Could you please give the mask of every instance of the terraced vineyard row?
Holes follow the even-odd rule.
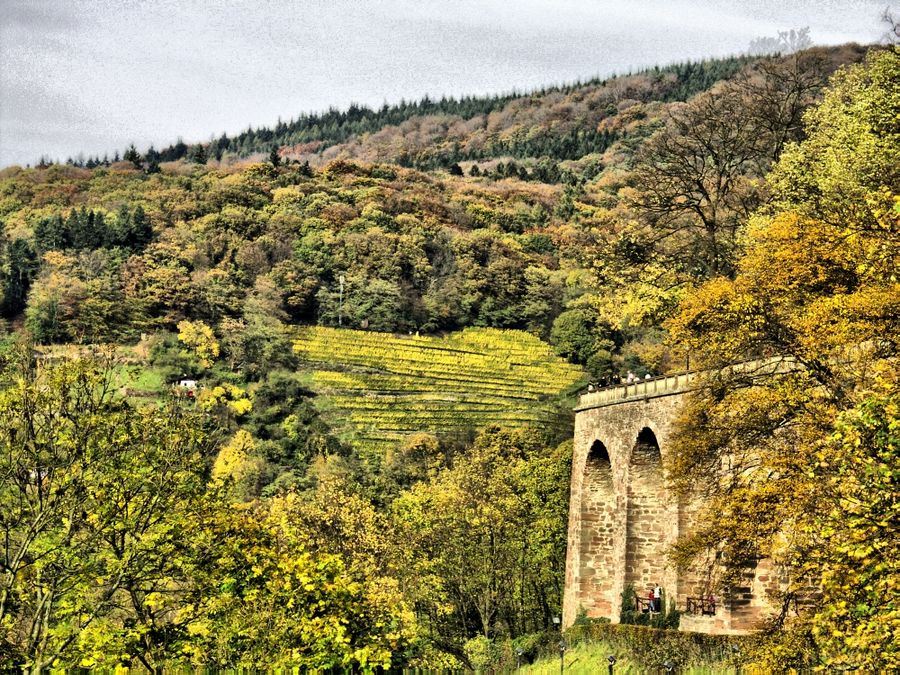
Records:
[[[512,427],[552,424],[559,414],[556,399],[583,381],[583,371],[557,357],[547,345],[526,332],[480,328],[472,328],[443,337],[404,336],[318,327],[300,329],[293,347],[309,371],[321,412],[345,439],[376,454],[401,441],[407,434],[423,431],[450,435],[493,424]]]

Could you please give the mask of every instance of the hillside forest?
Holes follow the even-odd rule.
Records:
[[[897,347],[900,296],[897,277],[900,54],[896,47],[844,46],[676,65],[523,94],[407,102],[374,110],[357,106],[190,144],[0,170],[0,664],[37,672],[53,668],[294,668],[302,670],[507,669],[556,643],[564,580],[573,404],[584,387],[773,355],[793,356],[802,368],[759,381],[744,374],[710,378],[684,414],[667,474],[674,491],[702,494],[707,507],[694,534],[671,552],[673,565],[715,558],[724,588],[760,557],[771,557],[785,572],[780,614],[740,652],[743,665],[764,669],[846,667],[886,671],[900,666],[900,596]]]

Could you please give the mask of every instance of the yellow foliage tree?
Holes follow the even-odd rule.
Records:
[[[217,411],[224,415],[231,415],[238,417],[245,415],[252,409],[252,400],[248,394],[243,388],[230,384],[225,384],[200,390],[197,400],[201,409],[209,411]]]
[[[212,469],[212,477],[214,481],[219,483],[232,482],[234,496],[238,498],[245,498],[254,495],[265,467],[264,461],[254,454],[255,442],[250,433],[244,430],[238,430],[228,443],[221,448],[217,456]]]
[[[857,553],[865,566],[876,566],[871,549],[853,547],[866,518],[898,528],[897,478],[864,477],[864,489],[850,490],[840,472],[877,463],[859,446],[831,440],[852,411],[864,405],[876,390],[889,398],[897,395],[900,295],[895,260],[900,231],[900,168],[900,52],[889,49],[872,53],[867,63],[838,73],[821,106],[806,116],[808,140],[788,147],[769,179],[774,201],[752,219],[735,279],[712,279],[687,298],[669,325],[673,337],[713,368],[752,358],[789,356],[788,366],[775,375],[752,369],[718,371],[683,413],[670,467],[678,489],[700,495],[707,506],[694,533],[679,544],[675,558],[684,565],[716,549],[726,562],[722,583],[726,586],[761,557],[773,558],[789,579],[777,597],[781,611],[774,626],[793,629],[776,633],[780,647],[768,642],[760,661],[762,667],[807,667],[823,662],[890,670],[900,666],[897,640],[873,650],[875,638],[900,630],[895,599],[875,598],[871,589],[882,588],[883,577],[900,575],[895,556],[886,558],[881,570],[849,575],[839,561]],[[828,591],[821,604],[807,603],[809,578]],[[884,414],[884,427],[896,429],[896,405]],[[846,510],[852,503],[853,521],[821,517]],[[858,605],[849,612],[839,604],[855,597]],[[837,447],[847,462],[831,462]]]
[[[184,320],[178,323],[178,338],[198,359],[203,368],[210,368],[219,354],[219,344],[212,329],[202,321],[190,321]]]

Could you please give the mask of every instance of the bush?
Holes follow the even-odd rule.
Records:
[[[555,630],[548,630],[540,632],[523,635],[509,642],[510,649],[506,650],[510,652],[510,660],[513,664],[519,661],[523,664],[535,661],[540,655],[545,653],[552,649],[556,649],[560,638],[559,632]],[[521,657],[517,659],[517,650],[521,650]]]
[[[574,624],[576,626],[587,626],[600,623],[610,624],[610,619],[606,617],[588,617],[586,611],[583,607],[579,607]]]
[[[474,637],[464,643],[463,650],[471,668],[477,672],[511,672],[519,666],[527,665],[548,654],[556,654],[560,637],[558,630],[547,630],[539,632],[526,634],[513,638],[491,640],[483,636]]]
[[[478,636],[465,642],[463,650],[471,666],[476,672],[480,672],[491,669],[498,655],[496,645],[488,638],[484,636]]]

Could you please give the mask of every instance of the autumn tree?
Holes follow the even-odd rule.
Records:
[[[54,363],[32,363],[27,355],[1,372],[5,388],[0,396],[0,635],[5,663],[39,672],[51,667],[141,667],[153,672],[172,667],[258,668],[276,666],[312,669],[344,668],[367,671],[398,665],[415,635],[415,620],[396,582],[378,572],[386,568],[349,537],[338,551],[317,508],[346,515],[346,535],[383,537],[365,525],[368,512],[359,501],[343,504],[326,499],[316,508],[294,493],[250,506],[231,506],[223,490],[247,480],[253,440],[242,430],[223,447],[207,481],[216,432],[209,419],[172,401],[163,406],[134,407],[116,395],[116,369],[108,356],[92,356]]]
[[[494,429],[483,432],[465,457],[457,457],[452,467],[440,471],[429,481],[418,483],[392,503],[392,518],[403,559],[400,574],[415,601],[438,636],[435,643],[440,648],[463,659],[462,642],[479,634],[488,638],[513,637],[552,626],[551,618],[560,607],[565,550],[569,455],[570,446],[562,446],[554,452],[545,452],[523,433]]]
[[[833,68],[825,54],[818,50],[805,50],[780,58],[764,59],[746,68],[735,77],[731,90],[741,98],[746,110],[745,114],[754,129],[762,134],[769,161],[777,161],[788,143],[801,141],[804,137],[803,114],[819,99]]]
[[[44,255],[44,269],[30,288],[25,316],[25,322],[35,341],[43,343],[79,340],[80,336],[74,333],[74,319],[86,294],[85,284],[77,276],[75,272],[76,262],[74,258],[52,250]]]
[[[202,321],[193,322],[185,320],[178,323],[178,338],[185,346],[198,360],[201,366],[205,368],[210,368],[219,355],[220,347],[217,339],[212,329]]]
[[[700,277],[708,277],[731,272],[737,233],[743,221],[761,204],[761,193],[756,182],[764,173],[766,152],[759,130],[747,122],[741,100],[730,90],[726,89],[700,95],[671,114],[664,129],[651,138],[641,149],[634,178],[638,191],[634,206],[648,221],[652,229],[649,238],[655,243],[664,242],[668,258],[683,261],[687,273]]]
[[[209,551],[198,560],[194,573],[198,597],[192,605],[189,630],[194,637],[183,649],[193,665],[229,668],[291,668],[305,671],[334,669],[370,672],[401,663],[404,651],[415,636],[415,618],[393,582],[366,576],[359,568],[350,570],[340,555],[309,550],[310,539],[295,512],[302,507],[302,499],[294,493],[244,509],[221,513],[200,535],[201,548]]]
[[[767,198],[761,180],[789,142],[799,140],[801,132],[801,117],[824,85],[827,71],[823,56],[813,51],[780,59],[771,59],[747,68],[731,81],[725,82],[675,108],[665,121],[665,126],[648,140],[638,152],[633,180],[636,192],[630,202],[650,228],[644,237],[665,260],[676,263],[683,274],[701,278],[733,274],[739,234],[748,218]]]
[[[845,412],[838,418],[833,435],[817,454],[812,471],[824,494],[817,511],[808,515],[802,525],[828,545],[812,549],[809,566],[822,581],[822,608],[812,619],[812,632],[828,665],[885,673],[900,667],[900,653],[894,646],[894,636],[900,628],[900,603],[895,588],[896,579],[900,576],[900,554],[894,534],[900,529],[900,478],[896,464],[900,450],[900,394],[889,382],[876,383],[875,390],[855,408]]]
[[[256,452],[256,444],[250,433],[240,428],[231,439],[220,448],[212,468],[211,475],[212,480],[218,484],[224,485],[234,499],[246,501],[258,495],[260,485],[264,478],[265,470],[264,460]]]
[[[722,581],[726,586],[761,557],[772,558],[789,580],[775,598],[781,609],[777,622],[813,639],[809,626],[841,625],[837,634],[819,633],[821,659],[858,655],[871,643],[867,637],[896,624],[889,604],[865,604],[844,612],[840,603],[848,597],[864,598],[879,583],[877,570],[861,570],[857,576],[842,575],[842,560],[861,551],[864,563],[869,549],[851,549],[863,521],[891,522],[891,499],[882,494],[892,483],[864,472],[858,476],[875,492],[856,503],[859,492],[835,476],[855,465],[877,466],[890,442],[881,436],[841,460],[831,460],[833,435],[870,438],[880,423],[890,427],[890,406],[882,408],[883,422],[853,423],[854,416],[884,404],[867,403],[874,390],[891,397],[897,388],[897,336],[900,332],[900,294],[894,262],[898,240],[897,212],[900,94],[900,52],[890,49],[871,53],[866,64],[837,72],[821,105],[806,116],[808,140],[788,147],[767,181],[774,195],[770,206],[753,218],[735,279],[717,278],[702,286],[686,300],[669,326],[674,336],[715,369],[749,358],[782,358],[781,366],[727,368],[711,379],[683,414],[671,468],[678,488],[702,496],[707,506],[694,533],[680,543],[677,557],[683,564],[717,550],[725,564]],[[837,530],[831,515],[840,503],[852,506],[853,519]],[[818,655],[791,653],[790,643],[769,653],[808,664]],[[809,579],[826,589],[824,605],[807,603]],[[885,648],[880,657],[896,665],[896,652]]]

